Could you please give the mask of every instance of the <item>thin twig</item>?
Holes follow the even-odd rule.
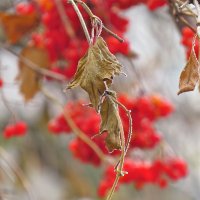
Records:
[[[112,187],[108,194],[107,198],[105,199],[107,200],[111,200],[116,188],[119,181],[120,177],[125,175],[127,173],[123,171],[124,161],[126,153],[126,148],[125,150],[126,146],[125,141],[124,131],[122,123],[120,116],[116,116],[118,117],[120,133],[121,141],[121,154],[119,164],[116,170],[116,176]],[[113,101],[113,103],[116,103],[112,100],[114,99],[109,95],[105,96],[111,100],[109,101]]]
[[[187,11],[190,12],[190,16],[193,16],[195,18],[198,16],[187,6],[188,5],[182,2],[172,0],[168,0],[170,8],[171,8],[172,14],[175,18],[176,19],[178,20],[187,26],[194,32],[196,32],[196,29],[185,19],[184,15],[187,16],[188,14],[181,10],[184,8],[187,8]]]
[[[122,43],[123,41],[124,43],[124,39],[123,39],[115,33],[111,31],[111,30],[106,27],[105,26],[103,23],[103,29],[117,39]]]
[[[111,200],[116,188],[119,181],[120,177],[126,175],[124,174],[128,173],[123,171],[124,162],[126,154],[126,144],[125,139],[124,130],[123,126],[122,121],[119,114],[117,115],[116,115],[118,123],[120,133],[121,145],[121,154],[119,162],[117,163],[117,167],[115,167],[116,175],[114,182],[111,189],[110,190],[106,199],[107,200]],[[118,107],[118,104],[116,100],[115,102],[115,97],[114,97],[111,95],[110,94],[108,86],[106,82],[107,81],[104,81],[105,89],[105,91],[101,98],[101,102],[102,101],[104,96],[110,100],[113,104],[117,104]],[[118,111],[119,113],[119,110]]]
[[[16,162],[15,164],[13,160],[12,159],[12,163],[10,159],[8,159],[9,157],[8,153],[1,147],[0,148],[0,153],[1,157],[6,163],[9,167],[15,174],[21,182],[23,186],[27,192],[30,200],[35,200],[36,198],[34,193],[31,188],[32,188],[28,181],[26,179],[23,173],[20,169],[20,168],[17,167]]]
[[[2,45],[1,48],[3,50],[10,53],[18,58],[20,58],[26,65],[28,67],[36,72],[45,76],[50,77],[57,80],[62,81],[66,81],[66,79],[63,75],[55,73],[49,70],[42,68],[34,63],[30,60],[23,56],[22,56],[9,48]]]
[[[10,113],[12,117],[14,123],[15,121],[16,123],[17,119],[16,114],[11,108],[7,100],[3,91],[2,90],[1,88],[0,94],[2,101],[4,105]]]
[[[180,16],[179,15],[178,19],[187,26],[194,32],[196,32],[196,30],[184,17]]]
[[[63,24],[65,30],[68,35],[69,33],[69,35],[71,39],[75,38],[75,32],[69,19],[65,12],[65,10],[61,1],[59,0],[55,0],[55,3],[57,7],[58,11],[59,14]]]
[[[88,7],[86,3],[81,0],[74,0],[81,5],[82,5],[82,6],[88,14],[90,16],[91,20],[96,19],[98,23],[99,23],[103,22],[95,15],[93,13],[89,7]],[[117,39],[121,42],[124,42],[124,39],[123,39],[116,34],[106,27],[104,26],[106,25],[102,24],[102,28],[107,32]]]
[[[187,0],[185,2],[178,0],[174,1],[176,2],[171,1],[171,3],[173,3],[176,7],[176,3],[177,5],[179,10],[181,11],[178,11],[184,15],[187,15],[195,17],[197,17],[197,13],[194,12],[189,5],[189,1]],[[183,10],[184,9],[186,10]]]
[[[81,24],[85,34],[87,40],[89,45],[90,45],[91,41],[89,33],[86,25],[82,15],[78,7],[74,1],[75,0],[68,0],[69,3],[71,3],[75,11],[76,12]]]
[[[49,93],[51,92],[49,92],[42,87],[41,86],[41,90],[46,97],[58,105],[63,114],[66,121],[72,130],[74,134],[75,134],[82,140],[90,147],[92,148],[99,158],[103,161],[109,162],[108,161],[105,155],[99,147],[84,133],[78,128],[68,113],[64,111],[64,108],[61,102],[54,96]]]
[[[129,148],[130,143],[132,138],[133,131],[132,130],[132,124],[133,126],[132,122],[131,111],[129,110],[121,103],[114,98],[112,98],[114,102],[120,106],[126,113],[129,119],[129,127],[128,136],[125,147],[125,155],[126,155]],[[117,168],[120,162],[120,161],[116,164],[115,168]]]
[[[198,1],[196,0],[194,0],[194,4],[196,8],[197,13],[198,17],[197,15],[196,20],[197,32],[196,30],[197,34],[199,40],[200,38],[200,6]]]
[[[16,114],[12,109],[7,101],[7,100],[4,93],[3,89],[1,87],[0,94],[1,98],[4,105],[10,113],[14,122],[18,121],[17,120]],[[1,73],[2,69],[2,65],[0,62],[0,78],[2,75]]]

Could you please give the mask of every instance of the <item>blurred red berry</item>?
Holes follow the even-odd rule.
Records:
[[[24,136],[26,134],[27,130],[27,124],[25,122],[21,121],[19,123],[18,121],[15,125],[15,135],[18,136]]]
[[[16,125],[10,124],[12,125],[7,125],[4,130],[3,132],[3,136],[7,139],[11,138],[11,137],[15,136],[16,131],[15,126]]]
[[[16,7],[16,12],[21,15],[27,15],[31,14],[35,12],[35,7],[32,5],[34,4],[22,2],[20,3],[18,3]]]
[[[4,80],[0,79],[0,88],[4,87],[3,86],[3,81]]]

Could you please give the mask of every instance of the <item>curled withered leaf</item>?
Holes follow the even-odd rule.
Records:
[[[39,16],[35,13],[28,15],[22,15],[12,14],[8,13],[0,12],[0,20],[6,34],[6,36],[9,42],[13,44],[19,41],[23,36],[31,31],[39,25]]]
[[[199,63],[196,56],[194,49],[194,47],[192,47],[192,48],[189,59],[185,67],[181,73],[179,83],[179,90],[178,95],[185,92],[192,91],[193,91],[199,79]]]
[[[70,89],[79,86],[85,90],[88,94],[91,102],[96,111],[98,110],[99,101],[100,97],[104,92],[106,88],[105,87],[104,80],[109,88],[110,84],[111,85],[113,77],[116,75],[119,75],[122,66],[121,65],[117,60],[115,56],[110,52],[105,42],[102,37],[98,37],[94,45],[91,46],[88,50],[87,54],[82,58],[80,60],[78,64],[77,72],[76,73],[73,80],[71,82],[67,87],[67,89]]]
[[[48,55],[45,49],[41,48],[31,47],[26,47],[21,51],[19,59],[19,74],[17,78],[20,82],[20,91],[23,95],[25,99],[25,101],[27,101],[33,98],[35,94],[39,91],[39,83],[41,76],[41,75],[36,72],[32,69],[30,68],[29,63],[30,62],[36,65],[41,68],[48,68],[49,66],[49,60]],[[27,62],[25,61],[29,61],[29,62]]]
[[[117,102],[116,104],[114,100],[113,102],[113,98],[116,99],[116,93],[113,91],[109,91],[109,94],[105,96],[105,98],[101,106],[100,112],[101,118],[100,134],[107,132],[107,136],[105,140],[107,148],[108,148],[109,152],[111,152],[116,149],[121,149],[120,127],[120,119],[118,107]]]

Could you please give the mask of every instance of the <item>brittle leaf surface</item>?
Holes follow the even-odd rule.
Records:
[[[23,60],[26,59],[30,61],[34,64],[41,68],[48,68],[49,66],[49,61],[48,54],[45,49],[41,48],[31,47],[25,47],[22,51],[20,55],[19,62],[19,74],[17,78],[20,82],[20,91],[23,95],[26,101],[31,100],[34,96],[39,90],[39,83],[41,76],[41,75],[36,72],[28,66],[27,67],[28,64]]]
[[[67,89],[70,89],[79,86],[85,90],[88,94],[91,102],[96,111],[98,110],[99,100],[106,88],[105,87],[104,80],[109,88],[111,84],[114,76],[119,74],[121,70],[121,65],[117,60],[115,56],[111,53],[110,52],[104,40],[100,37],[99,36],[94,45],[91,46],[88,50],[87,54],[82,58],[80,60],[78,64],[77,72],[76,73],[73,80],[71,82],[67,87]]]
[[[120,127],[120,119],[118,107],[117,102],[116,104],[114,100],[113,102],[113,98],[116,99],[116,93],[113,91],[109,91],[109,95],[106,96],[103,103],[102,103],[100,112],[101,118],[100,134],[107,132],[107,136],[105,140],[107,148],[111,152],[116,149],[121,149]]]
[[[199,79],[199,63],[196,56],[194,49],[194,47],[192,47],[192,48],[189,59],[186,65],[181,73],[179,83],[179,90],[178,95],[185,92],[192,91],[193,91]]]

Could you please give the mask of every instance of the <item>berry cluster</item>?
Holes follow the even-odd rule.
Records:
[[[79,59],[83,56],[86,51],[88,47],[84,34],[80,30],[81,26],[78,18],[76,13],[70,4],[67,4],[65,0],[62,0],[61,3],[64,9],[67,20],[68,19],[70,26],[66,32],[66,30],[60,15],[59,12],[58,7],[55,1],[51,0],[47,2],[38,0],[37,2],[41,12],[41,21],[44,27],[44,31],[40,34],[34,33],[32,37],[32,41],[34,45],[41,46],[45,46],[48,51],[49,55],[52,65],[52,71],[58,73],[63,74],[68,79],[72,77],[76,70],[77,63]],[[119,15],[117,10],[113,9],[113,7],[109,7],[107,1],[105,3],[101,3],[98,1],[90,1],[89,6],[95,14],[97,14],[102,20],[105,25],[109,24],[110,28],[115,32],[121,36],[126,32],[128,23],[127,19]],[[127,55],[129,52],[129,46],[127,42],[125,42],[121,45],[119,41],[114,38],[110,37],[108,34],[104,34],[104,38],[108,43],[108,45],[114,53],[121,53]],[[79,6],[81,12],[88,27],[90,27],[90,19],[86,12]],[[108,12],[104,12],[105,9]]]
[[[21,2],[19,4],[18,3],[16,7],[15,10],[16,8],[16,13],[20,15],[28,15],[32,14],[36,12],[36,10],[33,4]]]
[[[14,137],[24,136],[26,134],[27,130],[27,124],[25,122],[21,121],[18,122],[14,124],[11,124],[6,126],[3,132],[3,136],[7,139]]]
[[[126,106],[131,112],[133,120],[133,124],[134,136],[131,141],[130,146],[132,148],[138,147],[143,149],[152,148],[161,140],[161,136],[157,132],[154,127],[154,122],[161,117],[167,116],[172,112],[173,108],[171,104],[163,98],[156,95],[139,97],[135,99],[128,98],[126,95],[120,95],[118,100]],[[100,118],[93,109],[86,107],[82,106],[83,102],[75,102],[66,104],[65,111],[68,113],[75,123],[80,129],[82,131],[90,137],[97,135],[99,130],[100,124]],[[101,162],[100,160],[92,149],[80,139],[76,138],[70,143],[69,147],[75,157],[79,158],[81,161],[91,163],[98,166]],[[63,115],[59,115],[59,116],[49,122],[49,131],[55,134],[59,134],[65,132],[71,133],[71,131]],[[105,146],[104,141],[106,133],[102,135],[94,138],[94,142],[100,147],[105,154],[109,154]],[[127,138],[129,126],[129,120],[124,110],[120,109],[120,114],[122,119],[125,132]],[[112,155],[116,155],[120,152],[115,151]],[[78,150],[81,149],[81,151]]]
[[[130,144],[131,147],[148,148],[153,148],[161,139],[161,137],[157,132],[154,127],[154,124],[159,118],[168,116],[173,110],[173,106],[168,101],[161,97],[157,95],[146,96],[142,96],[135,99],[130,99],[125,95],[120,95],[118,99],[121,103],[122,103],[131,111],[131,115],[133,120],[133,124],[134,136]],[[123,110],[120,109],[120,113],[123,121],[125,133],[127,134],[128,132],[128,128],[129,126],[126,114]]]
[[[68,103],[65,108],[65,112],[67,112],[74,122],[78,128],[90,137],[91,137],[98,133],[99,129],[100,122],[100,118],[92,108],[89,108],[83,105],[84,102],[78,101],[79,102]],[[69,148],[75,157],[86,163],[91,163],[95,165],[100,165],[101,161],[94,151],[86,144],[80,139],[76,138],[70,142],[69,147]],[[49,131],[53,133],[53,134],[70,133],[72,132],[69,126],[66,122],[65,118],[62,114],[53,119],[49,122],[49,123],[48,127]],[[104,135],[94,138],[94,142],[106,153],[107,153],[104,142],[105,136],[106,135]]]
[[[25,3],[23,2],[16,5],[16,13],[23,15],[31,14],[39,11],[39,15],[41,16],[41,23],[43,26],[42,32],[38,33],[33,33],[31,39],[31,44],[40,47],[45,47],[48,51],[51,62],[51,70],[56,73],[60,73],[69,79],[74,75],[78,61],[84,54],[88,47],[85,37],[81,29],[80,23],[76,13],[70,4],[68,4],[66,0],[61,0],[60,4],[63,8],[65,16],[63,16],[68,22],[68,26],[63,24],[63,20],[59,12],[58,4],[57,4],[56,0],[43,1],[45,0],[35,0],[35,3]],[[94,14],[101,18],[104,24],[114,32],[120,36],[123,37],[128,27],[128,20],[120,14],[120,10],[126,9],[140,3],[144,3],[152,10],[153,10],[165,4],[167,0],[123,0],[117,1],[113,0],[101,1],[91,0],[86,2]],[[129,44],[126,40],[124,43],[120,43],[119,41],[103,31],[103,36],[113,54],[120,53],[126,56],[130,54]],[[78,6],[88,27],[91,28],[91,21],[88,15],[81,6]]]
[[[186,48],[187,57],[189,58],[192,47],[193,41],[196,43],[195,44],[194,48],[196,55],[197,56],[198,56],[199,48],[199,43],[197,39],[195,41],[194,40],[195,33],[189,28],[188,27],[184,27],[182,30],[182,43]]]
[[[174,158],[169,158],[165,160],[157,160],[149,162],[145,161],[137,161],[129,159],[125,159],[124,168],[128,173],[129,174],[125,176],[120,179],[119,184],[130,184],[130,183],[134,184],[135,188],[138,189],[142,189],[145,184],[152,184],[157,185],[161,188],[165,188],[168,184],[169,181],[176,181],[183,177],[187,176],[187,166],[185,162],[181,159],[177,157],[172,157]],[[98,193],[100,197],[104,197],[107,193],[111,187],[114,181],[116,174],[114,171],[114,166],[108,166],[104,174],[104,178],[101,181],[98,189]]]

